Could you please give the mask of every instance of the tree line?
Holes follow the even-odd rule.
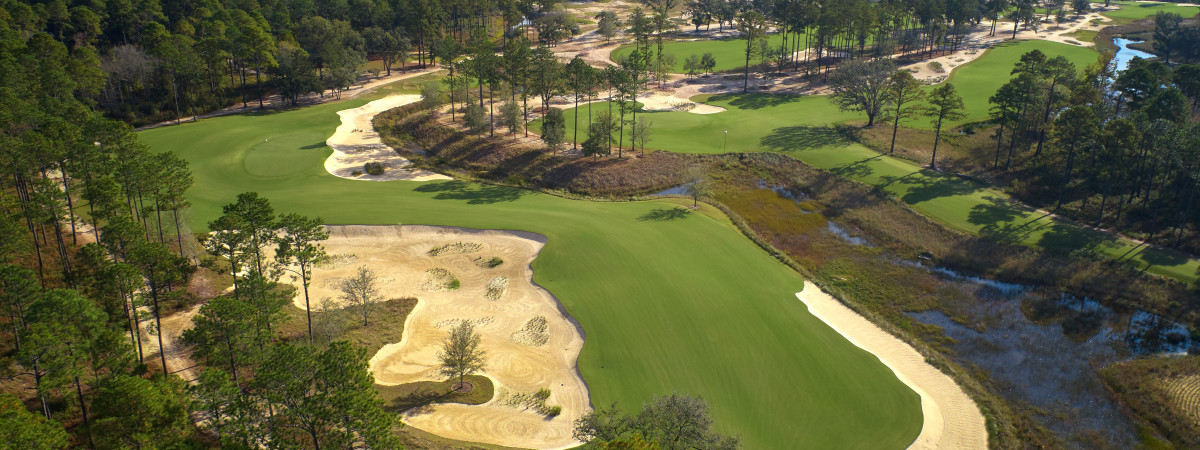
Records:
[[[236,104],[262,103],[267,93],[278,92],[287,103],[311,93],[335,95],[355,83],[370,54],[381,62],[379,71],[391,72],[413,60],[422,66],[432,61],[431,43],[445,37],[464,42],[477,34],[507,38],[523,34],[551,44],[578,32],[578,26],[554,0],[490,2],[459,0],[410,0],[396,2],[378,0],[328,1],[270,0],[238,3],[144,0],[110,0],[105,2],[5,0],[0,3],[0,20],[8,32],[26,38],[39,34],[63,44],[72,57],[73,69],[89,78],[80,99],[108,117],[139,124],[183,117]]]
[[[1015,76],[990,98],[992,118],[999,125],[994,136],[996,143],[992,169],[1012,179],[1012,184],[1019,193],[1096,226],[1114,227],[1154,238],[1159,243],[1179,247],[1194,229],[1198,221],[1193,204],[1200,177],[1196,164],[1200,159],[1200,129],[1194,121],[1200,106],[1200,64],[1168,66],[1164,61],[1135,59],[1120,73],[1107,61],[1079,70],[1063,57],[1049,58],[1036,51],[1025,54],[1011,72]]]

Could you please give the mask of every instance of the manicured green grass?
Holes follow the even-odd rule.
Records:
[[[1116,19],[1122,19],[1137,20],[1142,19],[1156,15],[1159,11],[1178,14],[1185,18],[1191,17],[1200,13],[1200,7],[1192,5],[1187,5],[1168,3],[1156,3],[1125,1],[1114,1],[1110,4],[1122,5],[1120,9],[1101,14]]]
[[[906,161],[881,155],[845,137],[828,124],[854,119],[854,115],[840,112],[823,96],[787,96],[764,94],[718,95],[705,98],[706,103],[727,108],[725,112],[703,115],[680,112],[641,113],[653,123],[651,148],[690,153],[755,152],[762,151],[785,153],[812,165],[885,190],[933,218],[954,228],[1000,240],[1062,251],[1089,249],[1119,260],[1124,260],[1155,273],[1191,283],[1196,281],[1200,262],[1176,253],[1147,248],[1125,240],[1118,240],[1107,234],[1083,229],[1048,217],[1042,213],[1011,203],[1008,196],[977,183],[926,170]],[[567,124],[573,123],[574,110],[566,111]],[[725,145],[725,130],[728,134],[728,149]]]
[[[577,362],[596,406],[616,401],[627,410],[635,410],[652,396],[678,392],[701,396],[711,405],[719,430],[741,436],[745,448],[902,448],[917,436],[922,422],[918,397],[873,356],[855,347],[808,312],[793,294],[803,286],[800,277],[725,224],[704,214],[660,214],[677,206],[669,202],[591,202],[565,199],[521,190],[455,181],[425,182],[371,182],[337,179],[321,167],[330,150],[322,144],[338,123],[336,111],[364,104],[365,98],[290,111],[218,118],[142,132],[142,138],[154,150],[175,152],[189,161],[197,183],[190,193],[190,223],[199,230],[240,192],[256,191],[272,201],[275,210],[323,217],[330,224],[424,224],[534,231],[547,237],[548,243],[533,264],[534,281],[554,293],[583,328],[587,341]]]
[[[967,112],[967,117],[958,124],[988,119],[990,105],[987,100],[1012,77],[1011,72],[1014,66],[1024,54],[1036,49],[1046,54],[1047,58],[1063,56],[1072,62],[1078,70],[1082,71],[1085,67],[1096,62],[1099,55],[1093,49],[1042,40],[1009,41],[994,46],[983,55],[974,61],[956,68],[947,81],[955,85],[957,92],[962,96]],[[931,128],[927,120],[913,121],[909,126],[923,128]]]
[[[685,59],[692,54],[700,56],[707,52],[712,52],[716,62],[714,71],[719,72],[745,67],[745,60],[746,40],[736,38],[725,38],[723,39],[707,39],[688,41],[672,41],[664,42],[664,53],[674,55],[675,63],[672,67],[672,73],[685,73],[683,67]],[[621,46],[612,52],[612,60],[618,60],[632,52],[633,44]],[[782,44],[783,35],[778,33],[768,36],[768,42],[772,49],[778,48]],[[654,52],[658,49],[652,41],[650,47]],[[752,60],[751,64],[756,64],[758,60]]]

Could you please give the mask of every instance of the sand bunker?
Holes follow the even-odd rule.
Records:
[[[906,343],[884,331],[877,326],[848,308],[810,282],[805,282],[804,290],[796,294],[813,315],[827,324],[855,345],[875,355],[896,374],[899,379],[920,395],[924,420],[920,434],[908,448],[915,449],[978,449],[987,448],[988,442],[985,420],[974,402],[950,377],[926,362],[922,355]]]
[[[675,97],[675,94],[671,94],[660,92],[654,92],[650,95],[644,96],[639,96],[638,101],[643,104],[643,109],[649,111],[681,111],[696,114],[712,114],[726,111],[725,108],[702,103],[696,103],[684,98]]]
[[[544,238],[531,233],[420,226],[330,226],[331,238],[322,243],[333,258],[314,270],[309,292],[315,306],[322,298],[338,298],[338,281],[351,275],[363,264],[378,275],[378,288],[386,298],[415,297],[420,301],[406,320],[402,342],[386,345],[369,362],[377,383],[388,385],[445,379],[439,375],[437,353],[450,329],[461,320],[471,320],[482,337],[481,348],[487,352],[487,369],[482,373],[494,381],[497,397],[482,405],[437,404],[403,413],[404,422],[431,433],[454,439],[525,448],[550,449],[580,445],[572,436],[572,422],[590,410],[588,391],[575,365],[584,340],[581,329],[562,309],[553,295],[532,283],[530,265],[544,244]],[[533,394],[544,387],[552,392],[544,404],[562,406],[561,414],[551,419],[531,408],[511,406],[518,394]],[[422,289],[431,273],[449,272],[461,285],[456,288]],[[303,309],[303,295],[298,295],[294,304]],[[493,257],[503,261],[495,267]]]
[[[336,176],[349,179],[379,181],[402,180],[419,181],[451,179],[443,175],[411,167],[411,163],[382,142],[372,123],[373,118],[379,113],[421,100],[419,95],[395,95],[370,102],[360,107],[339,111],[341,123],[326,143],[333,151],[324,164],[327,171]],[[378,162],[386,169],[382,175],[371,175],[366,173],[364,165],[371,162]],[[360,175],[353,174],[360,171]]]

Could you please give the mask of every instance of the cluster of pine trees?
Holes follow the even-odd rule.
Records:
[[[990,98],[993,119],[998,125],[992,167],[1016,181],[1011,184],[1018,193],[1040,203],[1071,214],[1079,220],[1098,226],[1113,227],[1156,238],[1161,243],[1179,246],[1197,227],[1196,196],[1200,181],[1200,127],[1194,121],[1200,104],[1200,65],[1169,66],[1162,61],[1134,59],[1124,71],[1116,72],[1114,65],[1100,64],[1087,68],[1080,77],[1075,66],[1062,57],[1048,58],[1037,50],[1024,55],[1012,71],[1014,77]]]

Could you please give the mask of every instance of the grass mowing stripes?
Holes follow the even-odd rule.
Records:
[[[421,224],[523,230],[544,234],[549,242],[533,264],[534,281],[554,293],[581,324],[587,336],[578,364],[596,406],[615,402],[632,411],[653,396],[677,392],[702,396],[711,406],[720,431],[741,435],[745,448],[904,448],[918,435],[922,422],[919,398],[873,356],[857,348],[812,316],[792,294],[803,287],[800,277],[725,224],[704,214],[666,215],[655,212],[677,207],[671,202],[591,202],[565,199],[516,189],[452,181],[428,182],[370,182],[340,179],[325,173],[322,164],[331,151],[322,144],[339,122],[335,111],[360,106],[365,98],[288,111],[213,118],[194,123],[145,131],[140,136],[154,151],[173,151],[190,162],[197,183],[189,193],[189,222],[199,230],[240,192],[256,191],[270,199],[276,210],[323,217],[330,224]]]

